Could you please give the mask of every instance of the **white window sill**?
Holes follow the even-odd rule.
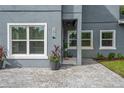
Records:
[[[70,47],[67,49],[77,49],[77,47]]]
[[[116,48],[114,47],[101,47],[98,49],[103,50],[116,50]]]
[[[10,55],[12,56],[7,56],[8,59],[48,59],[48,56],[44,55]]]
[[[91,47],[83,47],[80,49],[85,50],[91,50],[95,48]],[[77,47],[69,47],[71,48],[67,48],[70,49],[77,49]]]
[[[82,47],[82,50],[93,50],[95,48],[91,47]]]

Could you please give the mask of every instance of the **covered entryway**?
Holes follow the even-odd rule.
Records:
[[[82,64],[82,57],[81,42],[81,38],[82,22],[82,6],[80,5],[76,6],[62,6],[62,24],[63,22],[62,26],[63,24],[62,29],[63,27],[62,32],[62,49],[63,53],[62,54],[63,64],[67,64],[80,65]],[[67,59],[69,60],[64,60]]]
[[[63,34],[62,38],[63,36],[63,57],[62,55],[63,59],[63,64],[76,65],[77,63],[77,20],[75,19],[71,20],[63,20],[63,31],[62,36]]]

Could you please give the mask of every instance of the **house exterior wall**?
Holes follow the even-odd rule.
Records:
[[[87,49],[83,50],[82,48],[82,57],[92,58],[96,57],[97,53],[101,53],[106,56],[111,52],[120,53],[124,54],[124,49],[123,51],[124,45],[124,41],[123,43],[124,37],[123,38],[124,32],[124,26],[118,24],[118,20],[120,19],[119,11],[119,7],[121,6],[118,5],[82,5],[82,30],[93,30],[93,49],[85,50]],[[100,48],[100,30],[116,30],[116,49],[108,49],[102,50],[98,49]],[[76,53],[77,50],[75,49],[71,49],[73,50],[69,50],[69,51],[73,56],[77,56]],[[72,8],[74,7],[72,6],[70,6],[67,10],[65,9],[66,12],[70,10],[70,11],[74,11],[75,9],[70,9]],[[78,12],[80,11],[76,12],[74,13],[80,13]],[[68,14],[69,16],[69,13]]]
[[[106,56],[111,52],[120,53],[124,54],[124,35],[123,37],[124,33],[124,26],[120,26],[117,22],[113,23],[94,23],[88,24],[90,23],[86,24],[83,24],[83,29],[85,30],[89,29],[93,30],[93,43],[94,49],[92,50],[82,50],[82,56],[85,57],[96,57],[97,52],[98,53],[101,53]],[[100,30],[116,30],[116,49],[110,49],[102,50],[98,49],[100,48]]]
[[[61,11],[61,5],[1,5],[0,8],[0,10],[5,12],[6,11],[23,11],[21,12],[28,11],[26,12],[32,11],[36,12],[39,11],[43,12],[44,10],[44,12],[51,11]]]
[[[0,6],[0,45],[4,46],[4,47],[7,51],[7,23],[47,23],[47,51],[48,57],[51,53],[52,48],[53,50],[53,45],[56,44],[61,46],[61,6]],[[47,59],[38,59],[40,60],[34,59],[9,59],[9,61],[13,66],[28,67],[48,67],[49,65],[49,60]],[[56,32],[56,39],[52,39],[52,28],[55,28]]]
[[[0,6],[0,45],[4,46],[7,51],[7,23],[47,23],[47,52],[48,56],[50,55],[52,48],[53,50],[53,45],[56,44],[61,46],[63,45],[62,34],[62,20],[77,19],[78,21],[77,29],[78,37],[77,49],[70,50],[73,55],[78,57],[77,58],[77,59],[81,59],[81,55],[83,57],[87,57],[91,58],[96,57],[96,55],[98,52],[104,54],[104,55],[108,55],[108,53],[113,52],[120,53],[124,54],[124,30],[124,26],[118,24],[119,16],[119,6],[114,5],[98,5],[100,6],[92,5],[91,6],[85,5],[80,6],[78,5],[67,5],[62,6],[58,5],[59,6],[54,5],[46,6],[45,5],[41,6],[24,6],[26,5],[20,6],[9,6],[3,5],[5,6]],[[112,50],[106,49],[108,50],[100,50],[100,30],[116,30],[116,49],[114,50],[110,49]],[[47,59],[9,59],[9,61],[13,66],[18,67],[16,66],[23,67],[48,67],[49,65],[49,60]],[[80,42],[81,36],[80,37],[82,29],[83,30],[93,30],[93,45],[94,49],[90,50],[84,50],[80,51],[81,49],[81,40]],[[53,39],[52,36],[52,29],[55,28],[56,32],[56,39]],[[80,65],[80,63],[78,60],[77,63],[78,61]],[[78,51],[77,53],[75,52]]]
[[[117,22],[119,18],[119,6],[115,5],[108,5],[110,6],[106,5],[85,5],[83,6],[82,7],[82,11],[83,9],[82,15],[82,19],[83,21],[81,22],[85,23],[88,22],[86,23],[96,22],[94,23],[101,22],[115,22],[116,21]]]
[[[103,6],[103,5],[98,6],[92,5],[90,6],[82,6],[82,11],[83,9],[82,16],[82,30],[93,30],[93,43],[94,49],[92,50],[82,50],[82,57],[96,57],[97,52],[98,53],[101,53],[106,56],[111,52],[120,53],[124,54],[124,49],[123,51],[124,45],[124,41],[123,43],[124,37],[124,27],[123,25],[119,25],[118,23],[119,17],[119,6],[115,5],[107,5]],[[98,49],[100,48],[100,30],[116,30],[116,49],[110,49],[102,50]]]

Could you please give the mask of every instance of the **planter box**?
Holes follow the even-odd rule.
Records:
[[[51,71],[52,70],[59,70],[60,68],[60,62],[54,63],[56,62],[50,62]]]

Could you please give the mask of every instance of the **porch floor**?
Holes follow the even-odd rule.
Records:
[[[76,57],[72,57],[72,58],[63,59],[63,64],[66,65],[76,65],[76,61],[77,61]]]
[[[63,64],[66,65],[76,65],[77,63],[77,58],[75,57],[71,57],[73,58],[68,58],[63,60]],[[91,60],[93,59],[87,58],[82,58],[82,65],[97,64],[96,63],[96,61]]]

